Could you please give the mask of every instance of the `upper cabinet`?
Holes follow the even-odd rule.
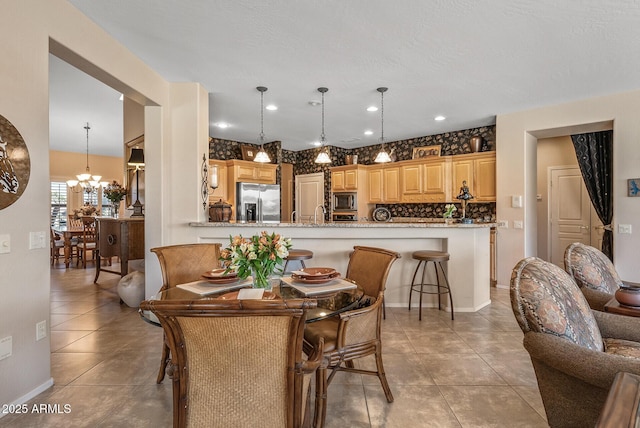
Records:
[[[471,202],[496,202],[496,159],[495,152],[491,152],[483,152],[465,155],[455,156],[452,161],[452,165],[451,200],[456,201],[456,196],[460,193],[460,189],[464,180],[466,182],[470,192],[474,197]]]
[[[367,201],[370,203],[397,203],[401,200],[400,177],[400,167],[394,166],[370,165],[367,170],[368,196]]]
[[[217,188],[213,189],[209,188],[209,202],[214,203],[220,200],[228,201],[228,178],[226,161],[211,159],[209,161],[209,171],[210,177],[217,169]],[[209,187],[211,184],[211,177],[209,180]],[[214,164],[217,168],[213,168]]]
[[[426,160],[410,161],[404,162],[401,168],[401,202],[410,203],[441,202],[446,202],[448,196],[450,169],[450,157],[431,160]]]
[[[276,184],[276,175],[277,165],[268,163],[267,164],[263,164],[250,161],[236,160],[225,161],[230,172],[229,177],[232,183],[241,182],[246,182],[266,184]]]
[[[348,192],[357,191],[359,184],[364,185],[366,178],[366,174],[363,165],[346,165],[348,166],[343,166],[331,168],[331,188],[332,192]]]

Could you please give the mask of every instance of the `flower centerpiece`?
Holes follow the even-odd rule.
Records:
[[[81,208],[75,209],[73,211],[73,218],[75,219],[79,219],[83,217],[84,216],[92,216],[96,215],[98,211],[97,207],[94,206],[87,202]]]
[[[445,206],[445,210],[443,214],[443,218],[447,219],[451,219],[453,215],[454,212],[458,210],[454,204],[448,204],[446,205]]]
[[[255,235],[249,238],[244,238],[240,235],[230,238],[230,245],[221,251],[220,259],[228,271],[237,271],[238,277],[244,279],[252,275],[254,288],[270,288],[269,278],[273,273],[282,274],[283,259],[288,256],[288,251],[291,246],[291,240],[274,233],[269,234],[264,230],[259,235]]]
[[[119,205],[124,198],[127,194],[127,189],[122,186],[116,181],[114,180],[105,188],[103,192],[105,197],[112,203],[115,215],[117,218]]]

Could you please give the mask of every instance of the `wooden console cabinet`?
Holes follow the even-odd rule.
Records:
[[[94,283],[96,282],[101,271],[117,274],[124,276],[128,273],[128,260],[145,259],[144,230],[144,218],[119,218],[97,217],[97,237],[96,272]],[[100,257],[113,257],[116,256],[120,258],[121,267],[120,271],[110,270],[101,268]]]

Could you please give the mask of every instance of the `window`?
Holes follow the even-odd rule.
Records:
[[[54,227],[66,225],[67,219],[67,184],[64,182],[51,182],[51,226]]]
[[[102,202],[101,203],[101,215],[104,216],[111,216],[114,214],[113,209],[112,203],[107,199],[101,189],[100,192]]]

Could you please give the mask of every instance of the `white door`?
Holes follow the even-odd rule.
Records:
[[[601,241],[596,243],[600,222],[593,208],[580,171],[578,167],[550,167],[550,189],[549,187],[550,203],[550,248],[551,262],[564,269],[564,252],[567,246],[574,242],[579,242],[599,248]]]
[[[310,223],[314,221],[314,215],[316,207],[320,205],[324,206],[324,173],[314,173],[312,174],[296,175],[295,180],[295,216],[296,222],[305,223]],[[324,222],[324,215],[319,208],[316,216],[319,223]]]

